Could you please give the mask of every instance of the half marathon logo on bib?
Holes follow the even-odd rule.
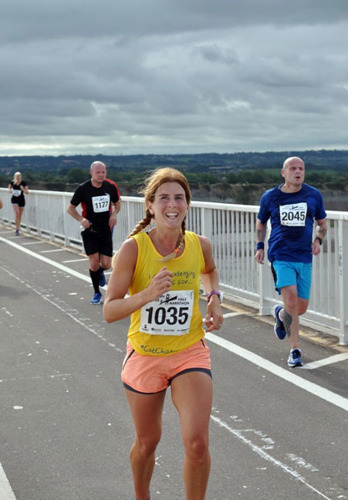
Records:
[[[147,303],[141,310],[141,317],[140,332],[147,333],[153,335],[173,335],[177,336],[187,334],[190,329],[192,314],[194,294],[194,290],[182,290],[180,291],[171,291],[162,295],[157,300]]]
[[[285,226],[305,226],[306,219],[307,213],[307,203],[303,203],[284,205],[279,207],[280,211],[280,216],[281,224]]]

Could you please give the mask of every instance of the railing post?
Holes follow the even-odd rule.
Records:
[[[35,223],[33,220],[33,224],[37,231],[37,236],[40,237],[42,236],[42,221],[43,217],[42,215],[43,211],[42,206],[40,210],[38,210],[38,207],[41,206],[40,194],[36,193],[35,194],[35,212],[34,210],[35,216]],[[52,214],[52,216],[54,215],[56,214]],[[43,196],[45,196],[46,195],[41,195]]]
[[[201,208],[201,217],[202,231],[202,235],[208,238],[212,241],[213,239],[213,210],[211,209],[205,208]]]
[[[259,315],[263,316],[271,314],[271,306],[270,299],[273,291],[271,287],[270,273],[270,269],[268,263],[265,256],[265,260],[263,265],[258,265],[259,269]]]
[[[272,296],[273,290],[271,285],[272,281],[270,278],[270,274],[271,272],[267,256],[268,248],[268,238],[271,230],[270,221],[268,221],[267,226],[267,231],[265,240],[264,255],[264,265],[257,264],[259,269],[259,314],[262,316],[271,314],[271,305],[269,300]]]
[[[63,222],[64,238],[64,243],[66,247],[69,247],[70,245],[70,239],[68,235],[68,221],[69,213],[68,215],[67,210],[68,206],[66,204],[66,200],[64,194],[62,197]]]
[[[338,251],[339,255],[338,264],[338,287],[339,295],[338,299],[339,303],[339,344],[344,345],[348,344],[348,220],[339,220],[339,240],[338,244],[339,246]]]
[[[135,221],[136,219],[135,211],[136,213],[136,207],[134,203],[127,202],[127,223],[128,225],[127,230],[127,234],[130,234],[134,227],[136,223]]]

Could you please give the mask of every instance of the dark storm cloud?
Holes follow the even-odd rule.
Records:
[[[239,1],[183,0],[73,1],[22,1],[3,2],[0,23],[0,62],[1,66],[0,95],[0,154],[12,154],[36,151],[40,153],[99,152],[111,153],[260,150],[271,149],[347,147],[345,128],[348,110],[348,70],[346,50],[348,42],[348,4],[345,0],[329,2],[317,0],[249,0]]]

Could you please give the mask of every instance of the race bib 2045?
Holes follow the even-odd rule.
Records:
[[[109,211],[110,203],[110,195],[108,194],[104,194],[106,195],[92,197],[92,201],[93,209],[94,213],[106,212]]]
[[[285,226],[305,226],[306,219],[307,213],[307,203],[303,202],[303,203],[284,205],[279,207],[281,224]]]
[[[140,332],[147,333],[153,335],[173,335],[177,336],[189,333],[192,315],[194,292],[193,290],[182,290],[180,291],[171,291],[162,295],[157,300],[147,303],[141,310],[141,315]]]

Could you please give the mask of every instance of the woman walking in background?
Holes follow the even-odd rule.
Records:
[[[20,172],[16,172],[13,179],[8,186],[9,190],[12,195],[11,200],[15,213],[15,217],[16,235],[19,235],[19,231],[21,222],[21,220],[25,205],[25,199],[24,194],[28,194],[29,190],[26,182],[22,180],[22,176]]]
[[[172,401],[180,417],[181,432],[185,453],[183,472],[187,500],[204,500],[210,471],[209,434],[209,424],[212,404],[212,384],[209,348],[205,342],[202,317],[199,306],[199,293],[201,279],[208,296],[205,324],[207,332],[220,328],[223,318],[221,310],[218,273],[213,257],[211,243],[207,238],[186,230],[186,217],[192,197],[186,177],[179,171],[169,168],[156,169],[147,180],[144,191],[145,199],[145,216],[124,243],[114,259],[114,268],[108,287],[104,308],[104,317],[109,323],[131,316],[128,337],[127,351],[122,370],[122,379],[135,428],[135,439],[130,452],[130,459],[136,496],[136,500],[150,500],[150,485],[155,463],[155,452],[162,433],[162,414],[166,390],[170,385]],[[149,231],[142,230],[153,225]]]

